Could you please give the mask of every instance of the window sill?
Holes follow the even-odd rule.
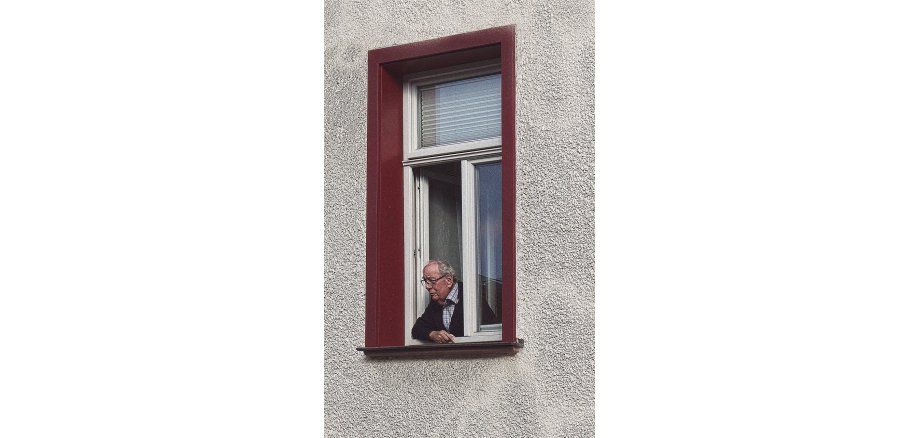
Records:
[[[421,345],[378,347],[357,347],[357,351],[362,351],[368,358],[408,357],[412,358],[445,357],[481,357],[515,355],[523,346],[524,340],[518,339],[514,342],[472,342],[445,344],[437,344],[433,343]]]

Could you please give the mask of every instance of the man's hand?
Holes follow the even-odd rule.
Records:
[[[431,340],[437,343],[452,343],[455,338],[452,334],[444,330],[438,331],[431,331],[428,336]]]

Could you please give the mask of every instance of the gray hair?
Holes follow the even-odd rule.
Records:
[[[455,281],[457,277],[456,272],[452,265],[450,265],[447,261],[441,260],[430,260],[424,265],[426,266],[430,264],[435,263],[438,265],[439,273],[441,276],[447,275],[451,276]]]

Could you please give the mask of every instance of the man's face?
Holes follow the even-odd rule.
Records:
[[[430,280],[439,279],[433,283],[427,282],[426,281],[425,286],[432,300],[436,301],[440,304],[444,304],[446,298],[453,286],[453,279],[450,275],[442,277],[439,271],[437,264],[428,264],[423,270],[424,278]]]

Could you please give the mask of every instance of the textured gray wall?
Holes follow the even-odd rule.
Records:
[[[579,0],[551,1],[423,0],[364,1],[325,1],[325,150],[324,154],[325,262],[324,282],[325,426],[327,436],[593,436],[594,428],[594,1]],[[517,149],[518,335],[526,345],[516,356],[498,358],[369,360],[354,349],[364,342],[364,302],[366,170],[366,55],[369,50],[509,24],[517,25]]]

